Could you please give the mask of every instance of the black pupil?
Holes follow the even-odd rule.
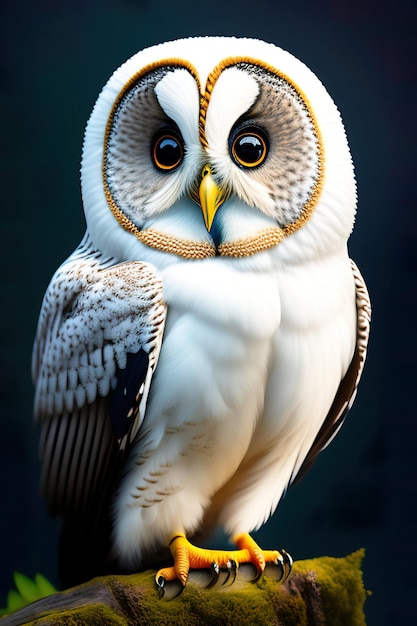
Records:
[[[263,154],[264,147],[262,143],[258,137],[251,135],[246,135],[237,139],[235,146],[235,152],[237,156],[242,162],[249,163],[255,163],[260,160]]]
[[[155,151],[155,155],[158,162],[162,167],[172,167],[179,163],[181,159],[182,155],[182,150],[178,140],[174,137],[167,136],[160,139],[156,147]]]

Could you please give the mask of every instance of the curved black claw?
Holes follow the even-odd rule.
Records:
[[[158,579],[155,579],[155,584],[158,594],[158,595],[161,600],[164,596],[165,592],[165,587],[166,581],[164,577],[159,575]]]
[[[277,559],[274,563],[270,562],[266,564],[266,570],[268,574],[271,578],[277,582],[283,582],[285,573],[284,559],[280,554]]]
[[[236,579],[237,569],[237,565],[236,561],[232,560],[229,560],[227,564],[227,575],[225,579],[222,584],[222,586],[232,586]]]
[[[283,549],[281,551],[283,563],[284,573],[282,580],[282,582],[285,582],[289,576],[291,572],[293,563],[293,560],[290,554]]]
[[[268,577],[279,583],[284,583],[290,575],[292,569],[293,561],[292,556],[283,549],[274,563],[270,562],[266,564],[265,572]]]
[[[214,562],[212,564],[211,562],[210,570],[212,575],[212,579],[206,588],[208,589],[213,587],[214,586],[215,586],[218,581],[220,572],[220,568],[218,564]]]
[[[184,587],[178,579],[171,581],[167,582],[163,576],[159,576],[158,579],[155,579],[155,585],[158,593],[159,599],[164,599],[164,601],[169,601],[179,596],[183,591]]]
[[[255,583],[259,581],[262,577],[263,573],[263,570],[257,570],[256,573],[255,577],[251,579],[250,583]]]

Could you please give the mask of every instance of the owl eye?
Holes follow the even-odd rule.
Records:
[[[152,151],[151,149],[153,163],[161,171],[167,172],[175,170],[182,162],[184,154],[184,150],[182,138],[175,130],[169,129],[163,129],[154,136],[152,143]]]
[[[239,129],[232,134],[229,141],[231,156],[237,165],[244,168],[253,168],[257,167],[263,163],[268,153],[269,144],[268,139],[264,131],[257,127],[247,127]]]

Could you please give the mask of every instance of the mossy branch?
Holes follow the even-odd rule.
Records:
[[[51,625],[102,624],[118,626],[155,624],[175,626],[202,625],[241,625],[318,626],[366,626],[363,607],[367,594],[363,585],[361,567],[364,551],[360,550],[344,558],[325,557],[295,562],[291,576],[284,584],[280,584],[265,574],[258,583],[247,582],[247,566],[241,566],[235,583],[229,586],[216,586],[211,589],[202,588],[205,572],[190,571],[189,582],[182,594],[172,600],[160,599],[154,584],[154,571],[126,576],[110,576],[98,578],[72,589],[46,597],[0,620],[0,626],[17,626],[23,624]]]

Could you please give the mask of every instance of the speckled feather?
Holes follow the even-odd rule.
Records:
[[[151,378],[157,362],[163,334],[166,308],[162,296],[162,283],[155,271],[147,264],[139,262],[117,263],[92,249],[88,236],[76,251],[57,271],[45,295],[39,322],[33,355],[33,376],[36,381],[35,416],[42,426],[41,453],[44,464],[42,484],[52,511],[71,510],[79,502],[82,491],[78,488],[84,483],[83,501],[87,498],[110,443],[114,438],[109,419],[108,399],[116,388],[118,372],[126,369],[128,354],[137,354],[140,350],[146,352],[148,369],[144,378],[136,380],[139,408],[128,428],[128,439],[134,439],[142,421]],[[90,480],[76,482],[79,474],[83,476],[90,471]],[[72,495],[76,489],[79,496],[73,502]],[[124,439],[117,444],[122,448],[127,443]],[[128,415],[120,415],[121,420],[128,419]]]

